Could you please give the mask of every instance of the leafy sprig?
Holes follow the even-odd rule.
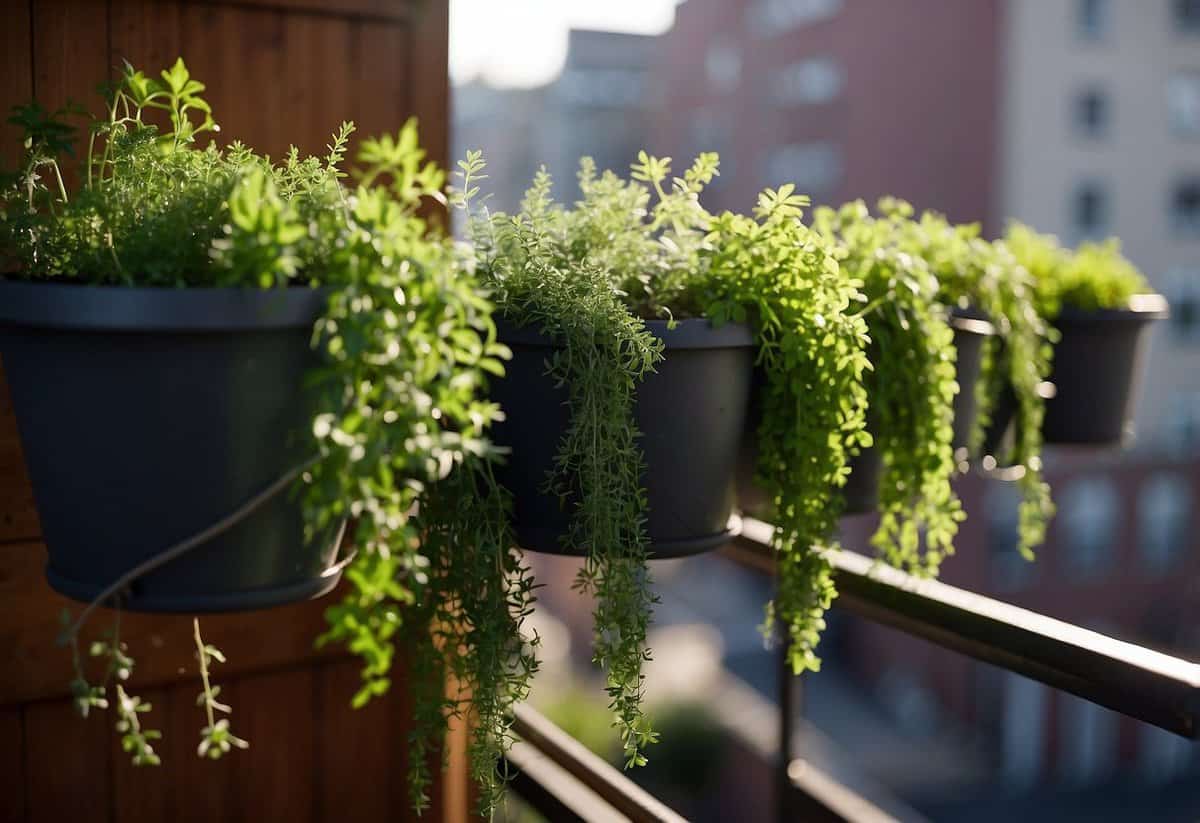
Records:
[[[863,312],[871,337],[869,356],[874,368],[865,382],[871,405],[867,422],[883,467],[878,489],[880,523],[871,541],[888,563],[916,574],[935,574],[945,556],[954,552],[953,542],[965,513],[950,483],[958,472],[953,443],[954,399],[960,389],[956,379],[956,352],[946,310],[938,300],[939,283],[925,258],[904,246],[903,221],[894,214],[879,220],[871,216],[863,201],[854,201],[838,209],[820,208],[813,219],[816,227],[840,246],[841,267],[862,284],[868,303]]]
[[[842,271],[829,240],[801,221],[809,201],[789,184],[761,192],[753,217],[726,212],[713,219],[704,258],[708,267],[708,315],[713,322],[750,322],[755,330],[759,366],[766,377],[761,396],[763,415],[758,431],[759,453],[756,478],[773,504],[775,529],[772,539],[777,565],[777,594],[767,608],[763,631],[769,639],[780,633],[787,644],[787,657],[794,672],[820,668],[816,652],[826,612],[836,594],[827,557],[843,503],[839,488],[845,484],[850,459],[873,442],[866,428],[867,395],[863,381],[871,366],[866,354],[869,330],[859,311],[865,301],[861,282]]]

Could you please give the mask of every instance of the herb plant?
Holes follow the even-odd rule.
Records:
[[[1018,549],[1027,560],[1044,540],[1047,526],[1055,511],[1049,487],[1042,474],[1042,425],[1044,402],[1040,387],[1050,374],[1053,332],[1036,308],[1033,280],[1005,242],[989,242],[981,237],[978,225],[951,225],[942,215],[928,211],[915,220],[910,204],[889,198],[881,202],[881,210],[898,230],[903,249],[924,259],[939,281],[939,300],[947,306],[981,312],[995,327],[997,335],[985,339],[980,377],[975,387],[977,415],[969,450],[980,452],[996,406],[1002,397],[1011,396],[1017,421],[1013,443],[1007,455],[995,455],[1009,464],[1008,474],[1015,478],[1021,498],[1018,510]]]
[[[708,313],[713,322],[746,321],[755,329],[759,364],[766,376],[762,399],[763,417],[758,431],[759,453],[756,476],[772,503],[775,514],[772,542],[777,554],[777,594],[767,610],[763,631],[769,639],[779,632],[788,644],[788,658],[794,672],[819,669],[816,647],[825,624],[824,615],[836,594],[827,557],[843,502],[840,490],[849,474],[849,459],[873,443],[866,429],[867,393],[863,381],[871,367],[867,356],[868,328],[863,316],[863,283],[844,272],[828,239],[801,221],[808,201],[789,184],[760,193],[753,217],[727,212],[713,218],[704,255],[708,271]]]
[[[128,66],[106,101],[106,116],[91,123],[79,190],[69,195],[58,161],[70,150],[73,131],[62,119],[31,104],[13,115],[27,132],[25,164],[3,187],[0,252],[19,277],[116,286],[285,288],[323,287],[330,297],[312,337],[323,363],[310,377],[317,410],[310,435],[314,453],[298,482],[309,537],[316,539],[349,517],[355,558],[345,575],[350,589],[343,603],[328,610],[329,627],[321,642],[340,641],[363,660],[363,684],[354,705],[385,692],[397,643],[408,645],[417,693],[409,779],[415,807],[428,805],[429,759],[451,716],[471,714],[473,766],[485,812],[494,808],[503,780],[496,763],[510,740],[508,709],[525,695],[536,664],[536,639],[522,632],[533,598],[533,582],[502,527],[508,502],[489,480],[494,455],[485,432],[500,411],[483,397],[487,376],[502,374],[507,350],[496,341],[491,305],[455,244],[423,214],[428,203],[446,203],[444,172],[424,157],[412,120],[397,135],[362,141],[357,185],[344,185],[342,167],[353,126],[343,123],[324,157],[303,157],[294,149],[278,164],[239,144],[198,146],[198,137],[218,131],[200,85],[180,61],[153,79]],[[63,633],[78,665],[72,689],[81,710],[107,708],[106,687],[115,681],[121,743],[138,764],[158,762],[150,743],[158,735],[141,724],[150,705],[129,695],[123,684],[133,664],[117,634],[91,652],[109,661],[101,684],[87,682],[78,648],[80,624],[92,606]],[[209,672],[222,653],[202,641],[197,624],[194,638],[204,689],[198,704],[205,718],[199,755],[214,758],[248,744],[233,734]],[[459,696],[443,695],[446,674],[462,687]]]
[[[570,389],[571,427],[561,444],[556,471],[546,489],[575,503],[575,515],[565,541],[588,552],[577,584],[598,595],[594,623],[595,659],[607,668],[609,695],[630,766],[644,761],[643,748],[654,736],[640,709],[645,633],[653,598],[645,565],[644,494],[639,485],[641,461],[632,414],[635,385],[663,355],[639,318],[707,317],[714,325],[743,321],[753,327],[768,381],[760,473],[781,514],[775,539],[780,558],[779,594],[767,613],[766,632],[784,631],[795,671],[818,667],[815,649],[833,591],[825,550],[838,520],[837,486],[844,485],[849,457],[872,442],[865,429],[866,322],[857,314],[864,299],[857,282],[843,275],[827,241],[800,221],[807,201],[788,187],[762,193],[755,218],[728,213],[713,217],[700,205],[700,193],[718,172],[717,156],[703,153],[681,176],[671,177],[669,160],[642,153],[627,180],[584,159],[579,174],[580,198],[569,207],[550,202],[550,177],[539,172],[517,215],[478,213],[471,226],[483,278],[493,285],[499,310],[517,324],[533,324],[562,346],[547,368]],[[468,175],[483,172],[477,153],[461,164]]]
[[[649,199],[608,172],[597,182],[592,168],[585,162],[580,177],[586,203],[573,214],[551,202],[549,174],[539,172],[516,215],[478,213],[471,224],[481,278],[493,287],[498,309],[513,323],[535,326],[560,346],[547,365],[551,376],[568,387],[571,420],[546,489],[574,508],[565,544],[585,551],[585,559],[574,584],[579,591],[595,594],[594,660],[606,670],[608,693],[629,766],[645,762],[644,748],[655,736],[642,710],[643,683],[642,664],[651,655],[645,640],[654,598],[646,562],[645,494],[641,486],[642,459],[633,414],[636,385],[662,357],[662,344],[625,305],[614,283],[654,254],[644,234],[628,222]],[[465,191],[483,173],[482,159],[473,154],[462,164]],[[618,247],[593,256],[591,246],[602,246],[610,232]]]
[[[813,225],[841,245],[841,266],[862,284],[868,303],[863,312],[870,334],[869,356],[874,368],[866,380],[870,406],[867,424],[884,467],[878,488],[881,521],[871,541],[889,563],[916,574],[936,574],[943,557],[953,552],[953,540],[965,515],[950,482],[957,473],[953,439],[954,399],[959,390],[955,372],[956,352],[945,308],[938,301],[938,281],[924,258],[903,248],[896,221],[873,218],[861,200],[836,209],[818,208]]]
[[[1074,250],[1062,247],[1055,236],[1040,233],[1021,223],[1015,222],[1009,226],[1005,236],[1006,243],[1018,261],[1031,275],[1038,310],[1042,317],[1052,322],[1066,306],[1085,311],[1127,308],[1132,296],[1152,291],[1143,275],[1121,253],[1120,241],[1113,237],[1100,243],[1086,242]]]

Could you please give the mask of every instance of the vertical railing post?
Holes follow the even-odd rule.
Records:
[[[775,797],[776,805],[776,820],[783,823],[791,819],[791,783],[788,771],[792,758],[792,745],[797,692],[797,678],[793,675],[788,659],[787,642],[780,642],[777,657],[777,681],[779,710],[778,725],[779,740],[777,753]]]

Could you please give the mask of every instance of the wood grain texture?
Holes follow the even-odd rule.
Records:
[[[314,676],[311,668],[243,678],[227,691],[234,713],[231,720],[233,731],[250,742],[250,748],[236,753],[237,764],[233,789],[233,799],[239,820],[285,820],[291,823],[307,823],[314,820],[314,802],[316,733],[314,727]],[[334,739],[320,743],[345,749],[347,741]]]
[[[0,100],[7,102],[2,120],[6,121],[9,107],[15,103],[31,100],[34,95],[32,69],[32,63],[29,57],[31,34],[31,19],[29,5],[24,1],[4,6],[4,24],[0,28]],[[0,169],[13,170],[18,167],[22,154],[20,129],[4,121],[0,125]]]
[[[108,49],[109,34],[107,4],[88,0],[38,0],[33,5],[32,26],[34,91],[39,104],[52,111],[68,105],[79,105],[90,111],[101,111],[102,105],[97,91],[113,77],[113,66]],[[86,157],[86,128],[81,128],[75,143],[76,158]],[[64,164],[63,175],[69,188],[78,180],[79,174],[74,164]],[[79,125],[76,117],[72,122]]]
[[[395,806],[392,802],[391,783],[400,781],[401,771],[395,767],[399,750],[405,746],[406,719],[393,715],[391,708],[402,688],[393,690],[384,698],[373,700],[357,711],[350,707],[350,701],[360,684],[359,664],[354,661],[339,661],[319,667],[316,672],[317,704],[316,730],[320,743],[316,752],[317,794],[315,802],[319,820],[335,820],[344,815],[346,819],[369,820],[392,820],[408,809],[406,805]]]
[[[37,542],[0,545],[0,596],[4,604],[0,611],[0,659],[13,662],[0,668],[0,706],[67,696],[72,670],[69,652],[55,643],[60,631],[60,616],[65,608],[77,614],[81,605],[50,590],[44,579],[45,546]],[[325,627],[323,612],[328,603],[312,601],[259,612],[205,616],[201,621],[204,638],[225,652],[229,661],[221,670],[228,676],[263,671],[341,655],[338,649],[315,650],[312,643]],[[121,636],[138,664],[130,684],[145,689],[196,676],[190,616],[124,614],[121,623]],[[85,628],[84,640],[100,635],[112,624],[113,612],[100,609]]]
[[[18,823],[25,820],[26,811],[25,756],[25,741],[22,712],[16,709],[0,711],[0,823]]]
[[[172,64],[178,56],[183,55],[183,43],[180,29],[182,20],[181,3],[173,0],[122,0],[110,4],[111,63],[118,67],[124,60],[153,76],[155,72]]]
[[[32,491],[30,487],[10,396],[4,376],[2,360],[0,363],[0,544],[9,542],[34,540],[40,536],[40,526]]]
[[[121,748],[111,712],[79,719],[68,698],[70,652],[56,644],[61,610],[80,606],[51,591],[43,578],[46,556],[9,395],[0,363],[0,661],[0,821],[130,821],[298,820],[302,821],[412,820],[404,779],[412,706],[405,673],[396,670],[390,695],[357,712],[348,707],[358,679],[357,665],[336,648],[315,652],[311,643],[324,627],[325,600],[260,612],[206,617],[201,621],[206,640],[225,650],[230,661],[214,673],[233,709],[232,726],[252,747],[215,762],[196,756],[204,715],[194,700],[199,691],[188,616],[123,615],[122,636],[138,663],[129,689],[154,704],[145,724],[163,731],[161,768],[133,767]],[[36,97],[48,109],[76,102],[98,110],[96,91],[125,60],[154,73],[181,55],[206,85],[225,139],[237,138],[278,158],[292,142],[305,152],[320,152],[342,120],[355,120],[361,136],[396,131],[413,112],[421,115],[423,140],[432,157],[446,158],[446,0],[22,0],[7,7],[0,35],[0,104],[5,110]],[[467,795],[461,762],[446,777],[438,775],[433,791],[433,808],[420,820],[464,819],[447,811]],[[0,163],[10,165],[18,158],[19,136],[0,126]],[[100,612],[87,629],[87,638],[107,628],[112,613]]]
[[[364,19],[376,22],[388,21],[397,22],[407,20],[425,0],[198,0],[204,4],[240,7],[254,7],[288,11],[294,16],[313,16],[321,18],[337,17],[355,19]]]
[[[106,713],[92,713],[85,719],[79,717],[68,700],[29,704],[24,709],[27,820],[31,823],[59,823],[63,821],[108,820],[112,793],[109,777],[112,743],[112,717]]]
[[[162,748],[165,768],[170,770],[170,816],[165,819],[175,823],[209,823],[236,819],[234,812],[234,782],[241,763],[236,755],[216,760],[198,757],[197,747],[201,740],[200,731],[206,723],[205,715],[195,700],[202,690],[199,678],[173,684],[168,691],[168,721]],[[230,681],[218,673],[217,682],[230,688]],[[234,724],[240,720],[239,705],[233,709],[239,716],[234,717]]]

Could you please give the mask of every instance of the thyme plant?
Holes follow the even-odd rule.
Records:
[[[612,281],[620,276],[611,261],[629,259],[615,252],[603,261],[591,258],[586,239],[570,229],[586,220],[552,203],[550,177],[544,170],[538,173],[517,215],[476,213],[471,224],[481,279],[492,286],[498,309],[513,323],[537,327],[560,346],[547,364],[550,375],[568,388],[571,418],[545,489],[571,507],[572,517],[563,544],[586,552],[574,587],[597,597],[594,618],[594,661],[606,670],[608,693],[629,766],[645,762],[644,748],[656,737],[642,710],[643,685],[642,664],[650,656],[645,637],[655,599],[646,562],[645,495],[640,482],[643,463],[633,416],[636,385],[662,357],[662,344],[624,304]],[[463,163],[465,189],[482,173],[482,162],[476,154]],[[603,184],[618,197],[629,197],[631,190],[607,174]],[[625,221],[624,209],[614,208],[608,216]],[[592,178],[586,164],[580,178],[586,186]],[[592,209],[599,196],[593,188]]]

